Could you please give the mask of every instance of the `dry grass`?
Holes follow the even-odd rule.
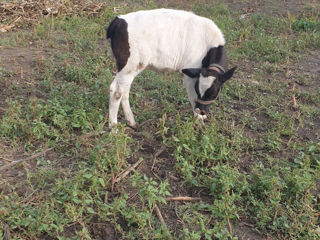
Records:
[[[61,14],[72,15],[83,14],[91,16],[98,14],[106,6],[107,2],[97,2],[93,1],[89,3],[85,1],[81,0],[59,0],[55,1],[43,0],[28,0],[24,1],[12,1],[0,3],[0,33],[4,33],[23,26],[28,26],[35,23],[38,23],[44,18],[61,15]]]

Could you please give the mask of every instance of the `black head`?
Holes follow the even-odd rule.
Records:
[[[198,114],[206,115],[209,109],[209,105],[216,99],[221,90],[224,83],[231,78],[236,68],[235,67],[227,71],[225,71],[227,64],[227,55],[225,51],[224,46],[220,46],[216,47],[213,47],[209,49],[206,55],[202,60],[202,68],[193,68],[183,69],[182,72],[186,75],[191,78],[196,79],[195,88],[198,98],[195,106],[195,110],[199,109],[200,113]]]
[[[225,72],[223,68],[217,64],[213,64],[206,68],[191,68],[182,70],[183,73],[191,78],[196,78],[195,88],[198,98],[196,102],[195,109],[199,108],[201,115],[206,115],[209,110],[209,106],[217,97],[220,92],[222,87],[224,83],[232,77],[236,68],[235,67]]]

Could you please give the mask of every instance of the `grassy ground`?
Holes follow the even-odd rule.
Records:
[[[293,1],[200,1],[136,1],[132,3],[113,1],[94,16],[81,12],[44,18],[40,23],[0,35],[0,169],[15,160],[24,159],[42,151],[47,152],[37,157],[0,171],[0,239],[236,239],[319,239],[320,185],[320,37],[319,4],[314,1],[305,2]],[[219,99],[212,107],[210,121],[203,128],[193,117],[179,73],[157,73],[147,70],[137,77],[133,84],[130,101],[140,127],[135,131],[123,125],[119,125],[117,134],[109,132],[106,125],[108,108],[108,88],[113,78],[116,68],[109,46],[105,39],[104,27],[118,14],[141,9],[151,9],[158,7],[167,7],[191,10],[200,15],[213,19],[225,34],[231,67],[237,65],[238,69],[233,79],[226,84]],[[168,197],[191,196],[194,201],[174,201]],[[140,163],[126,175],[129,165]],[[124,123],[124,118],[120,110],[120,121]]]

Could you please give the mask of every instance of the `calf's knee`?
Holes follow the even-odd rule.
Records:
[[[109,92],[110,96],[110,99],[115,100],[119,100],[121,98],[122,94],[122,92],[120,86],[116,83],[113,82],[110,86]]]

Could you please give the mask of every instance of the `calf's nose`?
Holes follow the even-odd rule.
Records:
[[[206,115],[208,113],[204,110],[201,110],[200,113],[202,115]]]

